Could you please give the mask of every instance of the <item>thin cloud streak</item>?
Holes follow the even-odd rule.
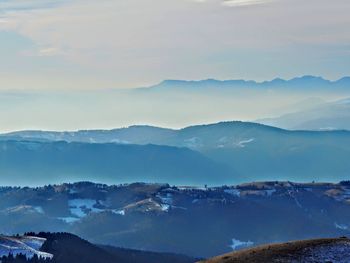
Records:
[[[0,14],[3,13],[34,10],[52,8],[59,6],[66,3],[70,2],[70,0],[28,0],[24,1],[20,0],[4,0],[0,2]]]
[[[231,7],[235,7],[252,6],[265,4],[270,3],[275,1],[277,0],[193,0],[194,2],[201,3],[213,3],[224,6]]]
[[[234,7],[249,6],[265,4],[273,2],[273,0],[226,0],[221,3],[225,6],[232,7]]]

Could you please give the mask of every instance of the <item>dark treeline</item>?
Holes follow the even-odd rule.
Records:
[[[52,260],[50,259],[39,258],[37,255],[32,256],[34,257],[28,258],[27,257],[27,256],[22,254],[18,254],[15,256],[11,254],[7,255],[9,256],[4,256],[0,258],[0,262],[3,263],[52,263]]]

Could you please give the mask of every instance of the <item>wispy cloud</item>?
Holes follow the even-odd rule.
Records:
[[[29,57],[51,57],[60,55],[64,55],[64,53],[61,49],[54,47],[39,47],[38,49],[34,50],[26,50],[22,52],[20,52],[21,55]]]
[[[265,4],[275,1],[277,0],[216,0],[215,2],[218,4],[229,7],[234,7],[251,6]],[[205,3],[214,2],[213,0],[193,0],[194,2],[201,3]]]
[[[68,2],[70,0],[4,0],[0,1],[0,14],[3,13],[20,11],[24,11],[41,9],[52,8]]]
[[[234,7],[246,6],[259,5],[269,3],[273,1],[274,0],[225,0],[221,3],[225,6]]]

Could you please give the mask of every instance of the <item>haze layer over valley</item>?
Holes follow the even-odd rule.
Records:
[[[253,121],[270,117],[278,117],[282,115],[311,109],[329,103],[350,98],[349,78],[343,78],[337,81],[330,81],[319,77],[306,76],[285,81],[280,79],[262,82],[235,80],[220,81],[216,80],[190,81],[184,81],[168,80],[151,87],[131,89],[108,89],[88,90],[83,87],[79,89],[67,90],[48,89],[42,90],[0,90],[0,116],[2,123],[0,131],[5,132],[30,129],[53,130],[70,130],[103,128],[109,129],[137,124],[146,124],[164,127],[179,128],[196,124],[211,123],[230,120],[236,120]],[[296,128],[300,129],[314,127],[305,125],[300,119],[300,125],[292,123],[288,126],[281,124],[282,128]],[[341,125],[335,125],[329,121],[329,125],[320,122],[320,128],[327,127],[345,127]],[[318,119],[322,117],[321,112],[312,118]]]

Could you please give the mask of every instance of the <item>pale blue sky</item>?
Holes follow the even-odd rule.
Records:
[[[277,76],[287,78],[307,74],[321,75],[330,79],[336,79],[350,74],[350,0],[225,0],[70,0],[2,0],[0,4],[0,89],[82,89],[119,88],[143,86],[159,82],[164,79],[203,79],[210,78],[229,79],[240,78],[260,80],[271,79]]]

